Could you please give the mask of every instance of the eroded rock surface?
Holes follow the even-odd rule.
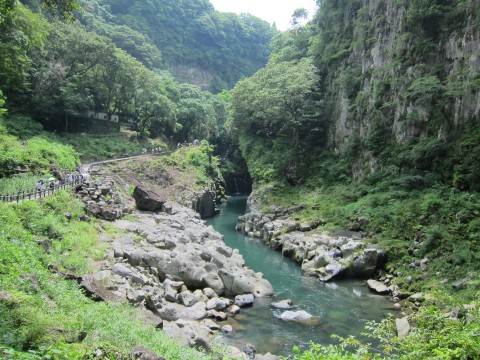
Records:
[[[217,295],[233,296],[247,294],[252,294],[256,297],[273,296],[273,290],[269,282],[263,278],[261,274],[246,268],[244,260],[237,250],[231,249],[224,244],[222,235],[215,231],[211,226],[206,227],[198,214],[187,208],[169,203],[170,214],[136,214],[137,222],[121,221],[117,225],[129,232],[130,236],[114,241],[115,253],[120,259],[157,277],[162,281],[168,278],[175,280],[182,281],[189,290],[208,288],[212,289]]]
[[[284,320],[282,321],[287,321],[301,323],[307,325],[315,325],[319,323],[319,319],[313,316],[307,312],[303,310],[295,311],[287,310],[280,314],[280,319]]]
[[[287,215],[303,207],[298,207],[282,211],[277,209],[271,214],[265,215],[255,210],[239,218],[236,229],[245,233],[249,236],[262,239],[269,246],[280,251],[286,256],[301,264],[302,269],[305,274],[318,277],[322,281],[329,281],[337,278],[344,277],[367,279],[372,276],[376,269],[381,268],[387,260],[385,251],[377,249],[366,243],[361,234],[362,233],[350,232],[337,233],[312,231],[322,223],[318,220],[312,220],[310,224],[299,223],[293,218]]]

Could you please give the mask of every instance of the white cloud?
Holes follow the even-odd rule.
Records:
[[[316,6],[315,0],[210,0],[216,10],[223,12],[233,12],[238,14],[243,13],[249,13],[267,21],[271,24],[275,22],[278,29],[281,30],[287,30],[290,26],[291,16],[296,9],[301,8],[305,8],[309,11],[310,18],[313,16]]]

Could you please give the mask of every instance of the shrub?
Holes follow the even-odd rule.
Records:
[[[418,78],[413,81],[407,90],[408,97],[419,104],[424,105],[431,105],[434,100],[438,103],[442,97],[445,91],[445,88],[440,81],[437,76],[433,75],[429,75],[424,77]]]

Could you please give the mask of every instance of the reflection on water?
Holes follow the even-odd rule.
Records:
[[[226,338],[226,342],[241,348],[247,343],[252,343],[260,354],[268,352],[284,355],[290,353],[293,346],[297,345],[301,348],[307,348],[311,341],[325,344],[336,343],[331,338],[332,333],[342,336],[354,335],[359,338],[367,321],[384,319],[388,313],[395,313],[387,298],[372,294],[363,281],[347,280],[330,283],[322,283],[313,277],[304,277],[299,266],[289,259],[282,256],[280,252],[274,251],[257,240],[248,238],[234,230],[237,218],[245,212],[246,196],[235,196],[230,198],[226,205],[222,205],[219,216],[207,220],[215,229],[224,235],[226,245],[239,249],[249,267],[264,274],[265,278],[270,281],[275,291],[275,296],[271,298],[256,299],[253,307],[245,309],[234,317],[228,319],[227,323],[232,325],[234,332]],[[272,307],[270,302],[291,299],[297,310],[304,310],[321,320],[316,325],[307,325],[283,321],[278,317],[282,312]]]

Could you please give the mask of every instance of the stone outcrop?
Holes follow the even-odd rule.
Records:
[[[121,199],[117,193],[114,181],[109,177],[104,177],[93,180],[90,179],[82,183],[76,190],[76,196],[85,203],[85,211],[88,215],[111,221],[122,218],[123,215],[126,211],[125,207]]]
[[[360,233],[354,232],[333,233],[329,232],[312,232],[311,230],[324,223],[320,220],[313,220],[309,223],[299,223],[289,215],[304,208],[300,205],[286,210],[272,209],[272,213],[265,215],[255,210],[239,218],[236,229],[245,233],[252,237],[260,238],[269,246],[280,251],[286,256],[301,264],[303,273],[317,277],[322,281],[328,281],[341,277],[368,279],[379,268],[383,266],[386,261],[386,253],[367,244]]]
[[[214,215],[216,210],[215,202],[216,200],[216,196],[215,192],[208,188],[205,189],[195,194],[195,196],[192,202],[192,209],[199,213],[202,219],[210,217]]]
[[[367,281],[367,286],[368,284],[369,289],[375,293],[381,294],[381,295],[390,293],[390,289],[384,283],[374,280],[371,279]]]
[[[237,295],[235,298],[235,305],[237,305],[239,307],[244,307],[253,305],[254,301],[254,297],[253,294],[247,294],[245,295]]]
[[[410,332],[411,328],[407,317],[403,317],[405,318],[400,318],[396,319],[396,327],[398,336],[400,340],[403,340],[407,335]]]
[[[125,299],[134,306],[148,310],[165,332],[173,337],[181,344],[209,351],[211,347],[210,343],[216,331],[232,332],[232,327],[222,327],[220,323],[241,310],[239,306],[251,306],[255,297],[274,295],[269,282],[261,274],[244,267],[244,260],[237,250],[231,249],[224,244],[222,236],[211,227],[207,227],[198,214],[190,209],[172,202],[166,202],[162,208],[164,212],[154,214],[150,213],[134,214],[131,220],[117,220],[114,225],[123,230],[122,236],[113,240],[107,263],[101,270],[86,279],[76,279],[98,300]]]
[[[284,320],[282,321],[287,321],[301,323],[307,325],[315,325],[319,323],[319,319],[316,318],[307,312],[303,310],[295,311],[287,310],[280,314],[280,319]]]
[[[272,302],[272,307],[283,310],[289,310],[293,308],[293,305],[291,300],[290,299],[286,299],[278,302]]]

